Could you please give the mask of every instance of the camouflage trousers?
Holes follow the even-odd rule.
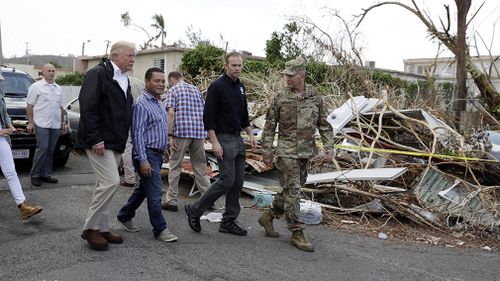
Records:
[[[279,172],[280,182],[283,191],[275,196],[271,210],[274,217],[278,218],[284,215],[289,231],[304,230],[304,225],[299,222],[300,202],[300,193],[301,186],[305,183],[307,176],[307,170],[309,162],[309,159],[299,159],[278,157],[275,163],[275,166]]]

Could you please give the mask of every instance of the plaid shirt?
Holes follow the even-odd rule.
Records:
[[[194,86],[183,81],[180,81],[170,89],[167,94],[166,108],[173,108],[175,112],[174,118],[173,133],[175,137],[182,138],[204,139],[207,137],[207,133],[204,129],[203,119],[204,101],[203,97],[199,90]]]

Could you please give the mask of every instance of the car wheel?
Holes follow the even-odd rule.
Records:
[[[68,151],[65,156],[58,158],[54,159],[54,161],[53,163],[55,167],[61,167],[65,166],[68,161],[70,152]]]

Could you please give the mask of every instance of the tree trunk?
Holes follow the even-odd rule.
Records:
[[[459,128],[461,112],[466,110],[466,98],[467,94],[466,83],[467,78],[466,63],[466,59],[467,47],[465,37],[466,39],[466,28],[467,14],[471,5],[471,0],[455,0],[456,5],[458,13],[457,26],[457,32],[456,47],[457,49],[455,53],[456,57],[456,66],[457,88],[457,100],[455,109],[456,121],[456,125],[458,129]]]

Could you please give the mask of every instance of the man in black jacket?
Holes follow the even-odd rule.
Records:
[[[107,249],[109,243],[123,243],[122,237],[110,232],[108,216],[109,210],[109,204],[120,182],[118,167],[121,155],[124,151],[131,123],[132,112],[131,108],[133,100],[131,93],[127,72],[131,70],[135,61],[136,49],[133,43],[119,41],[112,45],[110,53],[110,60],[102,59],[100,63],[86,73],[79,95],[80,115],[76,148],[85,151],[96,176],[96,188],[88,212],[83,229],[82,238],[86,239],[92,249],[101,250]]]

